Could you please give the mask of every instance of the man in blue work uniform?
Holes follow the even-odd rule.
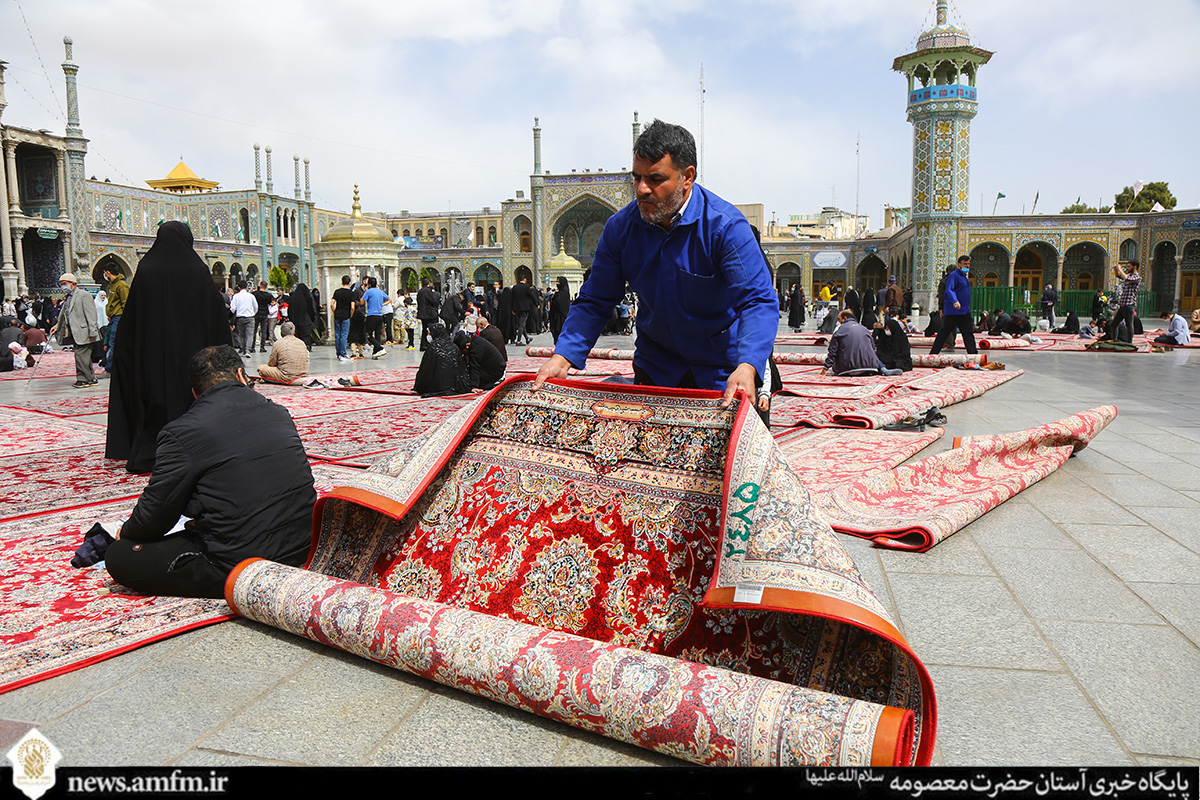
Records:
[[[571,367],[583,368],[588,354],[630,284],[640,300],[636,324],[635,383],[724,391],[723,405],[728,406],[739,388],[753,402],[772,348],[779,321],[778,302],[768,267],[747,220],[735,207],[695,183],[696,151],[693,137],[685,128],[655,120],[635,143],[632,174],[636,199],[608,220],[600,239],[590,273],[567,317],[553,354],[542,366],[535,380],[535,390],[547,379],[566,377]]]
[[[960,255],[957,262],[957,269],[951,272],[946,279],[943,325],[931,349],[930,355],[938,355],[946,344],[955,342],[956,333],[961,332],[967,353],[974,354],[978,352],[974,335],[974,329],[970,306],[971,285],[968,277],[971,261],[968,255]]]

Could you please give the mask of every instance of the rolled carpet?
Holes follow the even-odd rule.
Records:
[[[877,472],[835,487],[830,491],[813,493],[814,502],[835,531],[870,539],[881,547],[924,552],[1009,498],[1053,472],[1075,452],[1083,448],[1118,414],[1115,406],[1102,406],[1032,429],[1003,435],[956,438],[954,449],[891,470]]]
[[[548,717],[702,764],[929,764],[936,732],[936,701],[927,671],[867,585],[748,402],[723,410],[719,393],[555,380],[534,393],[529,375],[511,379],[320,499],[314,517],[314,546],[306,571],[250,564],[230,578],[226,597],[250,617]]]

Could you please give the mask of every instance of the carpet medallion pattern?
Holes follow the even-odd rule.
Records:
[[[319,501],[310,573],[256,561],[230,579],[227,597],[245,615],[522,708],[701,763],[929,763],[937,715],[929,676],[866,584],[768,433],[749,408],[721,409],[714,393],[641,389],[617,390],[588,382],[552,382],[533,394],[528,379],[513,379]],[[758,716],[729,717],[730,709],[751,697]],[[732,707],[718,698],[741,697]]]

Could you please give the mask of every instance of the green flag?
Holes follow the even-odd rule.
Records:
[[[997,198],[998,199],[1004,198],[1007,196],[1003,193],[998,191]]]

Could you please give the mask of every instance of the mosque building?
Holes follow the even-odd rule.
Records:
[[[311,198],[308,160],[293,156],[293,192],[275,191],[271,147],[253,146],[254,189],[226,191],[216,181],[198,176],[182,160],[166,176],[139,187],[85,178],[86,139],[82,131],[71,40],[64,38],[68,121],[63,135],[4,124],[4,62],[0,61],[0,134],[4,163],[0,173],[0,280],[6,298],[21,292],[57,292],[57,275],[74,270],[84,286],[101,283],[106,265],[132,275],[163,221],[180,220],[192,227],[197,251],[220,286],[271,279],[281,269],[328,296],[343,274],[374,275],[389,292],[414,287],[425,277],[446,288],[502,279],[508,285],[523,277],[542,287],[563,275],[575,283],[590,266],[606,220],[634,198],[628,170],[544,170],[541,157],[542,129],[534,118],[530,184],[496,206],[457,212],[362,212],[356,194],[351,213],[317,207]],[[833,209],[794,218],[790,234],[764,236],[763,247],[782,296],[797,282],[813,296],[822,283],[878,289],[894,274],[923,313],[936,306],[936,286],[959,254],[970,254],[972,285],[1030,291],[1034,301],[1043,285],[1084,292],[1113,287],[1112,265],[1140,259],[1145,277],[1143,314],[1173,307],[1185,312],[1200,307],[1200,210],[1135,213],[970,215],[970,122],[981,109],[979,78],[994,54],[972,44],[967,33],[948,22],[948,0],[936,0],[936,25],[919,36],[915,51],[896,57],[892,68],[904,76],[908,118],[913,130],[911,203],[908,209],[886,209],[882,228],[867,233],[861,219]],[[762,229],[762,205],[738,206]],[[634,112],[631,145],[641,131]]]

